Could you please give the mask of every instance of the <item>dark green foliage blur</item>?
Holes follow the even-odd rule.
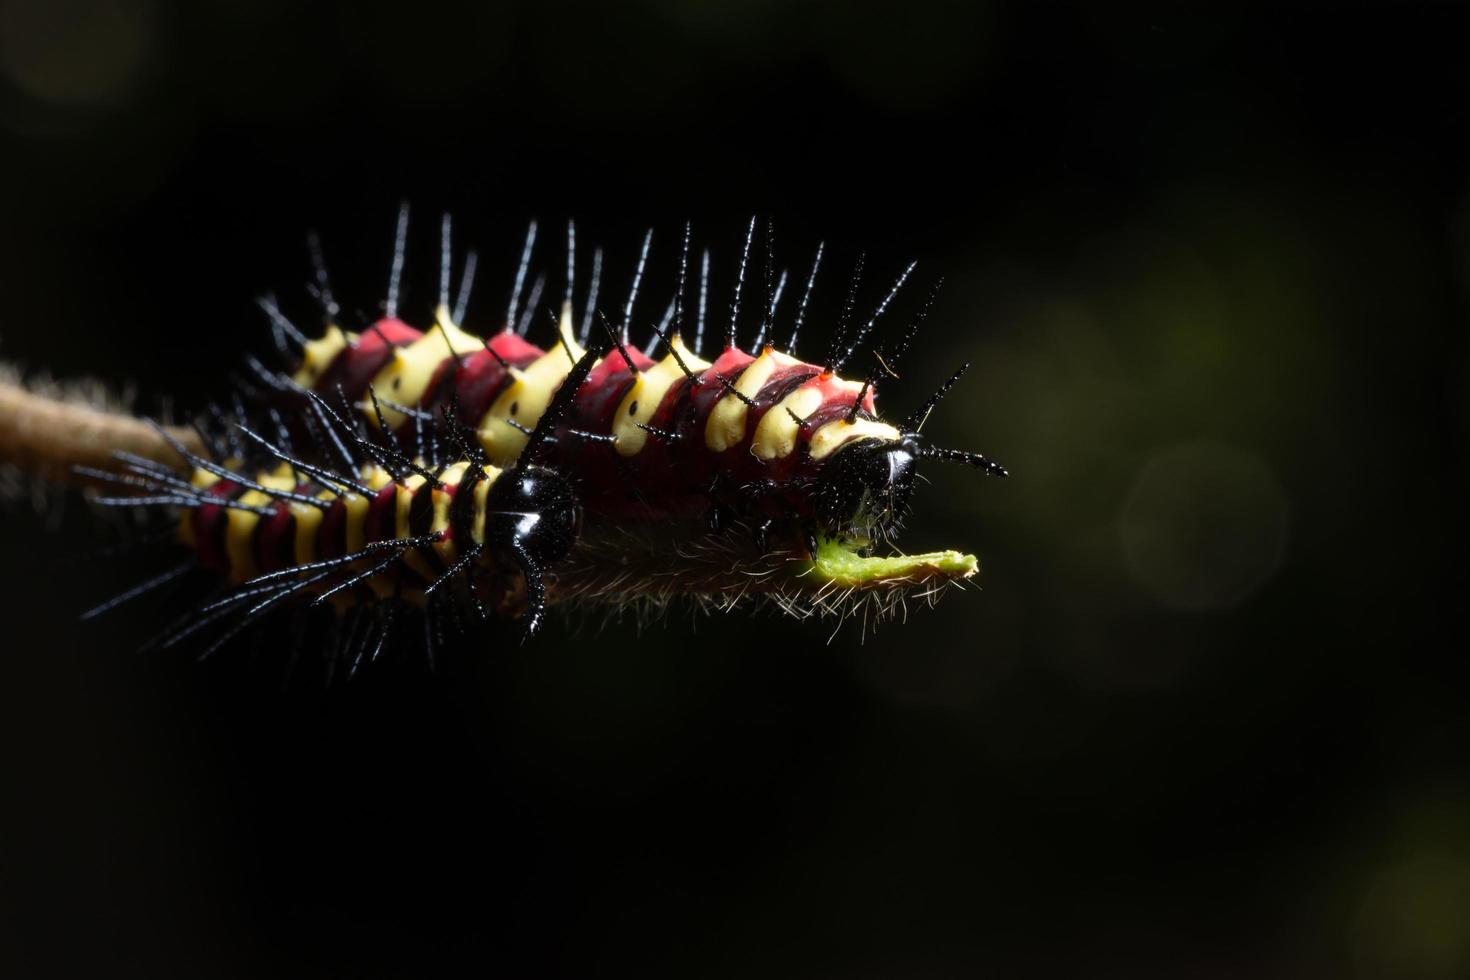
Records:
[[[920,262],[905,316],[939,275],[946,283],[900,381],[882,386],[879,405],[902,417],[965,359],[976,366],[924,430],[941,444],[986,452],[1010,467],[1008,482],[931,466],[904,543],[914,550],[957,546],[980,554],[979,585],[874,633],[739,614],[638,623],[558,618],[535,644],[518,648],[508,627],[437,667],[394,665],[325,690],[302,671],[288,684],[278,636],[197,667],[185,653],[135,652],[176,611],[164,602],[84,625],[76,614],[162,566],[156,550],[101,551],[136,535],[96,522],[76,499],[9,506],[0,525],[0,776],[0,976],[440,976],[445,975],[1462,977],[1470,974],[1470,684],[1457,579],[1464,566],[1470,256],[1470,81],[1463,24],[1450,6],[1092,5],[638,0],[621,4],[298,4],[268,0],[0,0],[0,359],[63,378],[98,377],[151,413],[198,411],[270,339],[252,298],[269,289],[308,322],[306,229],[321,230],[345,308],[368,316],[381,300],[397,201],[416,207],[405,304],[422,319],[437,290],[434,226],[445,209],[483,261],[468,329],[497,322],[527,219],[542,218],[554,285],[564,218],[609,250],[608,290],[620,304],[644,227],[666,278],[684,219],[713,247],[723,284],[749,214],[775,216],[778,260],[802,276],[820,238],[832,257],[804,354],[821,357],[853,258],[866,248],[874,293],[912,257]]]

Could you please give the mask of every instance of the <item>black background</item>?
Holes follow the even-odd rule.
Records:
[[[981,585],[874,634],[737,613],[653,624],[556,621],[526,648],[503,629],[434,672],[393,665],[346,685],[283,684],[271,638],[198,667],[184,654],[134,653],[169,610],[155,606],[85,625],[75,615],[160,565],[151,551],[97,556],[116,536],[72,500],[5,511],[0,716],[0,963],[7,976],[433,976],[445,973],[859,976],[1465,976],[1470,967],[1470,724],[1458,586],[1464,537],[1470,88],[1462,22],[1435,5],[1204,8],[914,3],[544,3],[519,7],[0,2],[0,354],[31,372],[135,386],[141,411],[197,410],[268,338],[251,298],[270,288],[306,317],[304,230],[320,228],[347,306],[370,313],[381,298],[397,202],[416,207],[406,309],[421,320],[434,296],[434,222],[445,209],[484,261],[467,326],[484,331],[503,301],[526,220],[539,216],[553,242],[566,216],[609,250],[609,287],[620,296],[644,227],[666,263],[686,217],[727,266],[749,213],[776,217],[778,255],[800,275],[820,237],[840,270],[865,248],[877,281],[918,257],[920,282],[948,281],[919,348],[882,402],[901,416],[963,359],[977,367],[926,432],[1005,461],[1011,481],[934,470],[906,543],[977,550]],[[827,278],[822,339],[842,272]]]

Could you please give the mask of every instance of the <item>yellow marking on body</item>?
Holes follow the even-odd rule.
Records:
[[[748,414],[748,405],[733,393],[729,393],[719,400],[710,412],[706,425],[705,438],[707,449],[720,453],[744,440]],[[767,346],[757,358],[748,364],[732,387],[747,398],[754,398],[778,368],[789,366],[800,362]]]
[[[341,499],[344,510],[344,554],[358,550],[366,544],[366,518],[373,499],[350,491],[339,494],[323,488],[316,494],[316,498],[329,502]],[[326,512],[312,506],[291,502],[289,506],[296,520],[294,550],[297,564],[309,564],[320,559],[320,530]],[[364,466],[357,476],[360,483],[375,491],[391,482],[391,476],[378,466]]]
[[[632,456],[640,452],[650,434],[638,424],[647,424],[662,403],[669,389],[685,377],[684,370],[672,353],[655,365],[639,374],[615,413],[612,425],[612,434],[616,440],[614,447],[621,456]],[[681,338],[676,336],[671,342],[686,368],[697,374],[711,366],[685,347]]]
[[[394,348],[393,355],[372,379],[371,387],[379,399],[409,407],[419,407],[440,365],[451,358],[451,348],[461,359],[482,349],[482,340],[459,329],[441,306],[436,323],[418,339],[407,345]],[[384,420],[390,428],[397,429],[407,419],[406,415],[384,404],[383,409]],[[359,406],[372,423],[377,423],[370,397]]]
[[[344,554],[350,554],[362,550],[366,543],[366,523],[371,503],[370,499],[357,494],[348,494],[342,498],[345,511],[343,524],[344,530]]]
[[[293,557],[297,565],[311,564],[320,558],[319,544],[319,529],[327,512],[319,508],[293,501],[286,504],[294,519]],[[330,503],[338,499],[338,494],[324,488],[315,493],[315,499]]]
[[[791,392],[779,403],[766,412],[757,426],[751,447],[752,454],[763,460],[769,460],[786,457],[794,451],[801,426],[797,419],[804,419],[822,405],[823,394],[817,386],[802,386]]]
[[[395,532],[399,540],[417,536],[410,528],[410,516],[414,497],[427,481],[416,474],[405,479],[396,499]],[[452,495],[444,490],[434,489],[431,493],[432,516],[429,529],[423,533],[448,532],[450,518],[449,511]],[[431,581],[437,577],[438,571],[414,549],[404,554],[404,561],[425,579]],[[456,543],[444,538],[431,546],[447,566],[456,560]],[[462,461],[447,469],[442,479],[446,484],[458,485],[469,465]]]
[[[259,573],[252,545],[255,530],[263,515],[248,511],[231,508],[226,510],[225,546],[229,567],[230,580],[237,583],[250,579]],[[272,502],[272,498],[258,491],[248,491],[237,498],[237,503],[254,506],[265,506]]]
[[[425,477],[415,474],[405,478],[400,485],[395,497],[394,535],[401,540],[412,536],[409,527],[410,512],[415,494],[426,482]],[[427,579],[432,579],[435,575],[433,568],[418,555],[412,551],[405,553],[404,560],[414,571]]]
[[[450,507],[455,495],[441,490],[434,490],[431,495],[433,512],[430,527],[432,531],[448,532],[450,524]],[[457,544],[446,532],[443,538],[431,545],[447,566],[457,560]],[[455,487],[460,485],[469,466],[468,462],[461,461],[448,468],[442,478],[442,482]]]
[[[226,511],[225,547],[230,566],[231,581],[241,582],[260,574],[253,543],[256,528],[264,516],[248,511],[231,508]],[[259,474],[253,482],[272,489],[295,490],[296,482],[283,463],[282,468],[272,472]],[[259,491],[249,490],[236,499],[240,504],[262,507],[280,503],[276,499]]]
[[[828,423],[817,430],[811,438],[809,448],[812,459],[821,460],[846,444],[857,439],[874,438],[884,441],[897,441],[901,436],[899,430],[892,425],[867,419],[859,418],[850,423],[845,417]]]
[[[317,561],[319,557],[318,532],[326,512],[308,505],[292,502],[289,508],[295,520],[294,557],[297,565],[304,565]]]
[[[304,349],[302,362],[292,379],[298,385],[305,388],[313,388],[325,370],[348,345],[356,340],[357,334],[349,334],[336,325],[329,325],[322,337],[307,342]]]
[[[385,470],[375,465],[367,465],[361,469],[359,482],[374,491],[373,497],[365,498],[355,494],[351,495],[354,500],[365,500],[366,507],[360,526],[363,532],[364,547],[366,535],[366,516],[378,491],[394,481],[392,476]],[[397,590],[395,577],[379,575],[369,579],[366,583],[381,600],[392,597]],[[371,566],[369,562],[380,563],[385,556],[369,556],[356,564],[362,571]],[[349,520],[353,511],[349,510],[348,514]],[[343,596],[344,603],[349,601]]]
[[[527,435],[510,424],[510,419],[529,429],[533,429],[541,417],[558,387],[584,353],[571,331],[570,313],[565,309],[557,327],[562,339],[548,351],[523,369],[510,368],[511,380],[477,424],[479,441],[493,460],[504,465],[513,462],[527,441]]]
[[[393,477],[388,471],[377,465],[365,465],[361,470],[359,477],[359,482],[376,492],[393,482]]]
[[[260,573],[253,544],[255,531],[264,515],[232,508],[226,511],[225,543],[232,581],[244,581]],[[296,481],[289,468],[283,463],[274,471],[260,474],[252,481],[271,489],[295,491]],[[240,503],[255,506],[270,506],[282,502],[260,491],[250,490],[237,498]]]
[[[198,541],[194,526],[194,516],[196,512],[192,509],[184,508],[180,518],[179,535],[180,542],[191,548],[196,548]],[[219,481],[219,477],[202,469],[195,468],[190,475],[189,484],[200,491],[206,491],[212,486]]]

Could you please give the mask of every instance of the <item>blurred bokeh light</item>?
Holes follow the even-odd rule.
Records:
[[[128,98],[137,86],[142,68],[155,44],[157,25],[155,4],[150,0],[62,0],[44,3],[9,0],[0,5],[0,72],[28,97],[67,108],[115,104]]]

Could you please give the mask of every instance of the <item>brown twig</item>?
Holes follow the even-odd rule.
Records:
[[[31,391],[10,380],[0,379],[0,462],[11,463],[29,475],[52,482],[87,482],[73,475],[73,467],[82,466],[117,472],[119,465],[113,453],[120,450],[184,470],[183,461],[164,439],[143,421],[124,413]],[[196,453],[202,449],[198,435],[191,429],[170,426],[168,432]]]

